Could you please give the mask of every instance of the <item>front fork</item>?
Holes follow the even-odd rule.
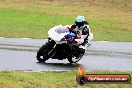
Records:
[[[53,57],[55,53],[53,53],[55,48],[57,44],[55,44],[52,49],[48,52],[48,56]]]

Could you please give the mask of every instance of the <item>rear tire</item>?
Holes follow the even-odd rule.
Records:
[[[85,50],[83,49],[81,49],[79,50],[80,54],[75,56],[71,56],[67,58],[70,63],[75,63],[79,61],[83,56],[85,52]]]
[[[83,56],[85,54],[80,54],[79,57],[74,57],[76,56],[69,57],[67,58],[70,63],[75,63],[79,61]]]
[[[37,56],[36,57],[39,62],[44,62],[49,59],[49,56],[47,55],[49,50],[48,51],[49,44],[47,43],[41,47],[37,53]]]

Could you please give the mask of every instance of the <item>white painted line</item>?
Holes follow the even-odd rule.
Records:
[[[0,38],[4,38],[5,37],[0,37]]]
[[[109,41],[96,41],[99,42],[111,42]]]
[[[30,38],[19,38],[22,39],[32,39]]]

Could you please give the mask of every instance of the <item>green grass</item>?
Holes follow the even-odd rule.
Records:
[[[54,26],[57,25],[66,23],[71,19],[73,18],[67,18],[67,20],[65,16],[61,16],[61,18],[57,17],[59,16],[52,15],[42,14],[34,13],[30,13],[18,11],[14,11],[9,9],[0,9],[0,14],[1,18],[0,18],[2,22],[0,24],[0,30],[1,36],[12,37],[23,37],[40,38],[47,38],[47,33],[48,29],[49,29]],[[66,20],[68,21],[65,21]]]
[[[132,82],[129,84],[87,84],[83,86],[78,85],[76,81],[76,76],[75,72],[71,71],[72,72],[22,72],[17,71],[13,72],[0,72],[0,88],[131,88],[132,86]],[[132,72],[117,72],[101,71],[90,71],[86,73],[91,74],[130,74],[132,77]]]
[[[99,2],[95,0],[94,1],[90,0],[85,2],[85,3],[80,0],[76,1],[73,0],[72,2],[69,0],[66,1],[62,0],[61,1],[55,0],[51,1],[53,2],[46,0],[40,0],[36,1],[32,0],[0,0],[0,36],[3,37],[15,37],[22,38],[20,37],[39,38],[46,38],[48,37],[47,32],[50,28],[56,25],[62,24],[63,25],[69,25],[74,23],[74,20],[77,15],[83,15],[86,17],[90,24],[91,31],[93,32],[94,36],[94,40],[118,41],[132,41],[132,16],[129,4],[131,2],[128,0],[123,0],[111,1],[107,2],[106,0],[102,0]],[[82,3],[84,5],[83,7],[78,3]],[[121,4],[118,7],[117,4]],[[126,6],[122,5],[126,4]],[[121,9],[118,8],[120,7]]]

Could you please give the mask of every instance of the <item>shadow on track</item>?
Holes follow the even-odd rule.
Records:
[[[75,63],[72,64],[68,63],[46,63],[40,62],[42,63],[38,62],[37,63],[37,64],[45,66],[49,68],[56,68],[62,70],[76,70],[79,66],[80,68],[81,64]]]

